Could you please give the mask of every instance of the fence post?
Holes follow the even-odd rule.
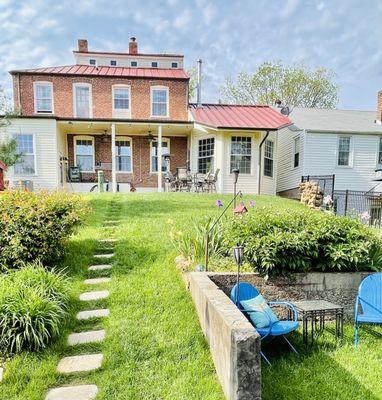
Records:
[[[349,190],[347,189],[345,192],[345,210],[344,214],[345,216],[347,215],[348,201],[348,194]]]

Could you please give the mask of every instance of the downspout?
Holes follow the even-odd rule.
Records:
[[[257,194],[260,195],[261,183],[261,168],[262,162],[261,164],[262,154],[262,147],[265,141],[268,137],[270,133],[268,129],[266,132],[266,134],[259,145],[259,149],[258,168],[258,187]]]

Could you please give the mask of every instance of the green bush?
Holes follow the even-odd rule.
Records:
[[[12,271],[0,277],[0,350],[5,354],[11,354],[18,353],[23,350],[37,351],[47,346],[59,333],[60,327],[67,314],[69,303],[69,289],[67,279],[60,273],[45,270],[41,264],[36,263],[25,266],[21,269]]]
[[[11,191],[0,196],[0,269],[17,268],[24,263],[39,260],[45,265],[50,265],[62,254],[64,241],[74,230],[76,226],[80,224],[87,210],[87,205],[79,196],[56,192],[52,193],[42,192],[31,192]]]
[[[381,243],[377,236],[369,229],[357,221],[342,217],[338,217],[318,211],[308,210],[279,210],[265,207],[256,209],[240,218],[229,218],[224,223],[224,247],[226,251],[239,242],[245,245],[245,260],[250,263],[253,269],[259,271],[263,276],[280,275],[290,272],[325,271],[336,272],[343,271],[376,270],[381,266]]]

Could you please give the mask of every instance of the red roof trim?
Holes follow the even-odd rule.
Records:
[[[182,69],[149,68],[139,68],[117,67],[99,66],[74,65],[70,66],[62,66],[46,68],[40,68],[21,70],[10,71],[10,74],[45,74],[56,75],[79,76],[95,76],[132,77],[158,79],[167,79],[188,80],[189,78],[186,72]]]

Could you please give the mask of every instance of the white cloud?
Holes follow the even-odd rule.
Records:
[[[174,21],[174,26],[179,29],[182,30],[186,28],[189,24],[191,20],[191,14],[190,10],[186,8],[180,13],[181,14],[177,16]]]
[[[286,19],[292,16],[296,10],[299,4],[299,0],[286,0],[288,1],[281,3],[284,4],[280,6],[280,18],[282,19]]]

